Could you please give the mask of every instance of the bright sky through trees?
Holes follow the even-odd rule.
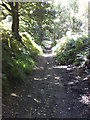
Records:
[[[56,5],[56,6],[61,3],[65,6],[68,6],[68,4],[70,0],[63,0],[65,1],[61,0],[54,0],[54,5]],[[90,0],[78,0],[79,2],[79,4],[82,8],[83,5],[88,3]]]

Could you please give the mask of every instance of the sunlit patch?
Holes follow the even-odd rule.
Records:
[[[90,105],[90,95],[89,97],[85,95],[83,95],[82,97],[81,95],[80,102],[87,105]]]
[[[37,114],[40,115],[39,111]]]
[[[86,77],[82,80],[84,81],[88,80],[88,77]]]
[[[15,93],[11,93],[11,96],[16,97],[20,97]]]
[[[34,80],[38,80],[36,81],[41,80],[43,79],[38,78],[34,78]]]
[[[78,79],[82,78],[79,76],[74,77],[77,79]]]
[[[30,35],[31,34],[26,33],[28,32],[24,32],[19,34],[22,36],[22,35],[26,35],[29,39],[31,43],[33,46],[34,47],[38,50],[39,50],[41,56],[43,53],[41,46],[37,45],[34,41]],[[24,39],[24,36],[23,37]]]
[[[32,69],[37,70],[41,69],[40,68],[36,66]]]
[[[45,80],[47,80],[46,76],[44,79]]]
[[[45,116],[46,116],[46,114],[42,114]]]
[[[48,70],[51,70],[53,68],[48,68]]]
[[[49,62],[46,63],[49,64]]]
[[[38,103],[40,103],[40,101],[35,98],[34,97],[34,101]]]
[[[67,66],[53,66],[53,68],[61,68],[59,69],[64,68],[65,68],[66,70]]]
[[[31,98],[33,96],[31,95],[27,95],[28,98]]]
[[[59,83],[55,83],[55,85],[59,85],[61,83],[57,82]]]
[[[68,71],[73,69],[71,68],[67,68]]]
[[[61,78],[59,77],[55,77],[55,79],[59,80]]]
[[[40,69],[44,70],[44,67],[40,67]]]
[[[47,77],[50,77],[52,75],[47,75]]]
[[[46,57],[53,57],[57,54],[55,53],[51,53],[49,54],[44,54],[41,56]]]
[[[73,82],[68,82],[68,85],[73,85],[75,83]]]
[[[37,66],[33,69],[36,70],[44,70],[44,67],[37,67]]]
[[[74,83],[78,83],[80,81],[76,80],[75,79]]]

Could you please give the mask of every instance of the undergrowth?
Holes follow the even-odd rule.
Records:
[[[78,36],[76,39],[75,37],[69,38],[63,38],[62,41],[59,42],[57,47],[56,47],[55,51],[57,55],[56,56],[57,61],[61,64],[65,65],[66,63],[66,65],[69,64],[73,64],[79,66],[80,66],[84,65],[87,59],[88,53],[89,55],[90,47],[89,49],[90,43],[90,41],[87,35],[81,35],[83,36]]]
[[[2,80],[3,92],[6,92],[12,87],[10,86],[14,86],[20,83],[20,84],[26,81],[26,76],[31,73],[35,65],[35,60],[37,56],[40,52],[40,50],[32,44],[30,38],[26,36],[28,35],[23,34],[22,36],[22,40],[26,47],[26,48],[19,42],[21,41],[19,41],[12,36],[9,35],[12,34],[8,31],[9,32],[4,31],[2,34],[2,54],[3,52],[2,59]],[[26,45],[27,40],[28,42]]]

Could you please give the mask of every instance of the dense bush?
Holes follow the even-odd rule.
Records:
[[[3,52],[2,59],[2,66],[3,64],[2,71],[2,78],[3,92],[9,90],[7,89],[11,87],[10,86],[16,85],[17,83],[21,83],[25,81],[26,79],[26,75],[31,73],[35,65],[35,59],[40,52],[40,50],[31,43],[31,42],[28,37],[28,40],[27,39],[27,36],[26,34],[22,35],[22,40],[26,47],[23,46],[20,42],[21,41],[16,41],[18,40],[11,36],[10,35],[9,31],[7,34],[4,30],[4,33],[2,35],[2,54]],[[29,44],[25,44],[26,39],[27,41],[29,42],[27,43]]]
[[[64,37],[64,42],[61,42],[59,44],[55,51],[56,51],[57,55],[56,56],[57,61],[61,63],[62,64],[70,64],[74,63],[76,65],[82,65],[82,63],[84,64],[87,58],[86,57],[89,51],[89,43],[90,45],[89,40],[87,35],[82,35],[81,37],[73,38],[75,37],[71,38],[67,38],[65,39]],[[61,40],[63,41],[63,39]]]

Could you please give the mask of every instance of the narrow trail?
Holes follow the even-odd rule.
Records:
[[[50,50],[47,51],[49,51],[48,53],[38,57],[38,62],[37,66],[34,71],[33,74],[28,77],[27,84],[24,86],[22,86],[16,90],[15,89],[15,93],[19,96],[17,97],[10,97],[6,107],[3,107],[3,117],[7,117],[26,118],[87,118],[88,114],[88,106],[83,104],[84,103],[80,102],[80,94],[77,93],[72,90],[73,86],[78,83],[79,79],[75,74],[75,72],[76,68],[73,66],[64,66],[58,65],[56,64],[54,56],[51,55]]]

